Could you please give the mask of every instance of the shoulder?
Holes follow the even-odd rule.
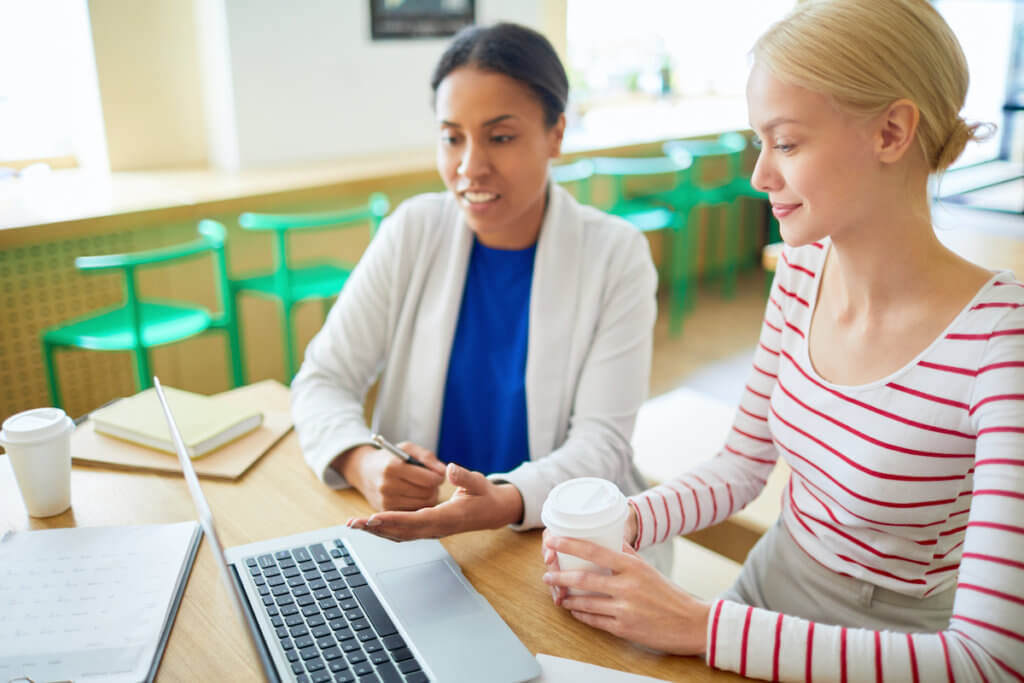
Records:
[[[434,238],[449,228],[458,215],[458,208],[450,193],[444,192],[420,194],[405,200],[382,222],[379,232],[390,240],[403,242],[407,240],[417,241]]]
[[[1018,282],[1010,272],[1002,272],[995,275],[979,292],[968,307],[955,332],[991,340],[1005,338],[1005,343],[1018,345],[1024,355],[1024,283]]]

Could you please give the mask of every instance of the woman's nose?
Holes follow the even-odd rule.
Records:
[[[751,184],[756,190],[767,193],[777,190],[781,187],[781,179],[764,149],[759,154],[751,176]]]
[[[457,168],[457,172],[461,175],[468,178],[480,177],[485,174],[489,169],[490,164],[485,150],[479,144],[467,143],[464,148],[461,160]]]

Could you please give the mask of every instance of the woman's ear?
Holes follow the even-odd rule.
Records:
[[[561,146],[564,136],[566,124],[566,117],[563,112],[555,123],[548,131],[550,138],[549,158],[555,159],[559,157],[561,153]]]
[[[876,151],[880,160],[884,163],[894,163],[902,159],[914,143],[916,131],[920,117],[919,109],[913,102],[907,99],[899,99],[892,103],[878,119],[879,124],[876,141]]]

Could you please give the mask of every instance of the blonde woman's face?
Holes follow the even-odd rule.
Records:
[[[755,65],[748,80],[747,89],[748,116],[752,128],[763,144],[750,182],[755,188],[769,194],[773,213],[779,221],[783,240],[793,246],[807,244],[839,233],[867,218],[874,209],[871,205],[880,176],[881,166],[872,150],[872,140],[869,125],[839,111],[826,96],[782,81],[761,65]]]

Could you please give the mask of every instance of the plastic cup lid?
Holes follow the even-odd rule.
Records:
[[[3,422],[2,433],[2,441],[9,443],[26,443],[43,441],[61,435],[68,429],[72,422],[61,408],[48,407],[28,410],[11,416]]]
[[[624,496],[615,484],[603,479],[591,477],[584,477],[563,482],[552,489],[545,502],[542,511],[542,520],[546,526],[555,526],[578,529],[594,528],[617,522],[627,514],[627,504]]]

